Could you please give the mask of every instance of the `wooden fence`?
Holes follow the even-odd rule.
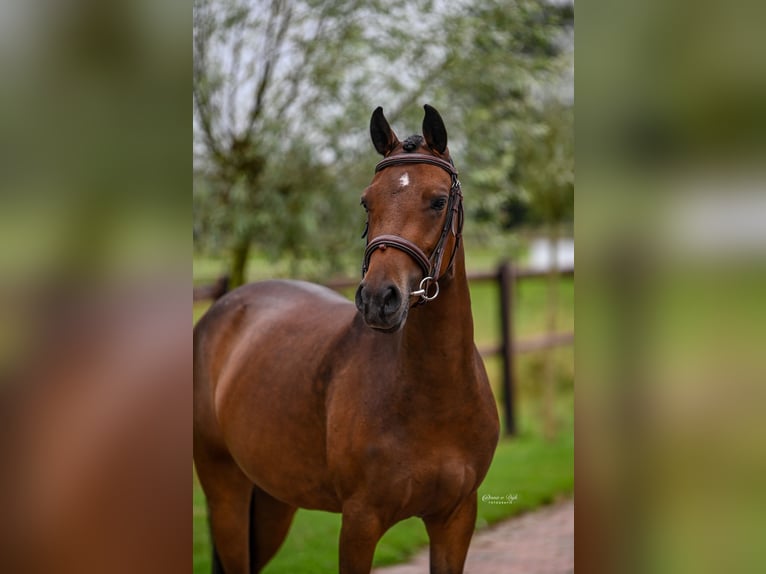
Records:
[[[517,283],[525,279],[546,276],[548,272],[519,268],[507,262],[502,262],[495,271],[468,274],[469,282],[496,282],[498,286],[500,317],[500,344],[480,347],[479,351],[483,357],[500,356],[502,364],[502,399],[505,418],[505,433],[512,436],[517,433],[516,398],[516,358],[518,354],[574,344],[574,332],[561,332],[517,340],[514,333],[513,310]],[[225,294],[228,289],[228,279],[222,276],[214,284],[194,287],[193,301],[214,300]],[[335,290],[344,290],[355,286],[359,283],[359,279],[339,279],[324,284]],[[574,276],[574,268],[564,268],[559,270],[560,276]]]

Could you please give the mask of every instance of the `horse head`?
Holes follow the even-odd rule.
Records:
[[[447,147],[447,132],[441,117],[433,107],[426,105],[421,135],[413,135],[401,142],[391,128],[380,107],[373,112],[370,125],[371,137],[374,147],[385,158],[377,165],[375,177],[362,195],[361,202],[368,215],[366,233],[368,240],[363,267],[363,278],[356,292],[356,305],[368,326],[378,331],[395,332],[402,328],[411,307],[434,299],[439,293],[438,279],[451,274],[453,259],[458,247],[462,222],[462,198],[459,181]]]

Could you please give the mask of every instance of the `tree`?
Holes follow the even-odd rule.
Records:
[[[358,215],[355,203],[371,172],[367,126],[371,109],[382,103],[392,124],[405,118],[407,125],[418,125],[421,104],[429,102],[443,108],[450,121],[452,149],[464,169],[462,179],[475,207],[468,215],[489,214],[489,224],[507,223],[508,205],[514,200],[528,212],[530,203],[514,178],[519,133],[529,130],[542,83],[557,76],[562,47],[559,36],[571,20],[571,7],[534,0],[466,0],[459,3],[425,0],[390,0],[386,2],[295,0],[194,0],[194,83],[193,88],[195,172],[195,245],[228,251],[232,284],[242,283],[251,244],[277,257],[304,261],[315,257],[334,266],[352,244],[327,231],[354,226]]]
[[[367,129],[370,111],[378,104],[406,98],[414,87],[402,63],[414,54],[425,53],[430,39],[423,33],[423,25],[442,17],[434,14],[403,26],[418,11],[428,14],[429,0],[390,0],[386,2],[355,0],[328,2],[316,0],[194,0],[194,74],[193,91],[195,168],[201,183],[195,183],[195,227],[198,244],[229,251],[231,285],[244,283],[246,264],[253,243],[276,258],[305,261],[315,259],[330,266],[339,265],[341,251],[346,251],[354,235],[339,237],[335,231],[343,226],[355,229],[358,197],[370,175],[369,151]]]
[[[529,186],[522,181],[532,173],[527,163],[538,148],[532,145],[541,134],[549,132],[550,110],[571,107],[566,88],[572,84],[568,75],[572,61],[573,6],[541,0],[486,0],[469,3],[464,11],[457,13],[447,21],[448,35],[452,40],[442,73],[438,75],[440,92],[447,92],[454,106],[461,111],[457,138],[453,140],[467,167],[463,179],[468,189],[475,190],[477,197],[472,215],[489,225],[508,229],[518,223],[511,216],[518,215],[540,221],[541,213],[536,209],[539,202],[535,194],[547,187],[543,185]],[[548,169],[535,172],[540,184],[553,175]],[[567,137],[566,126],[554,134]]]
[[[306,18],[290,3],[281,1],[259,2],[216,0],[196,0],[193,9],[194,34],[193,93],[195,162],[205,181],[195,198],[203,208],[194,212],[208,216],[203,227],[208,227],[216,238],[231,249],[230,283],[234,286],[244,283],[246,262],[257,225],[247,214],[256,213],[263,198],[259,190],[271,156],[284,151],[272,134],[286,114],[301,86],[301,78],[294,76],[285,79],[284,60],[291,56],[291,47],[302,39],[289,34],[296,26],[300,27]],[[321,33],[318,28],[306,33],[319,37]]]

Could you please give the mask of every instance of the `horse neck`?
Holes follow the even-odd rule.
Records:
[[[410,311],[403,333],[403,351],[404,367],[410,366],[419,373],[433,373],[435,377],[447,372],[457,378],[473,370],[474,345],[473,338],[473,324],[468,283],[465,268],[464,252],[461,244],[455,259],[451,278],[447,277],[440,281],[440,292],[437,298]]]

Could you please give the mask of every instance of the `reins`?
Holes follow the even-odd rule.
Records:
[[[451,184],[447,207],[447,213],[440,237],[430,257],[426,255],[422,249],[412,242],[398,235],[385,234],[368,241],[364,255],[362,270],[362,276],[366,275],[372,254],[378,249],[384,250],[388,247],[393,247],[408,254],[422,269],[424,276],[420,283],[418,290],[411,292],[410,296],[419,296],[420,300],[415,305],[419,305],[435,299],[439,293],[439,285],[438,280],[442,277],[439,273],[442,263],[448,235],[451,231],[456,240],[445,274],[451,271],[461,238],[463,222],[463,210],[461,186],[458,177],[458,172],[452,163],[430,155],[414,153],[383,158],[376,166],[375,173],[391,166],[413,164],[430,164],[438,167],[450,174]]]

